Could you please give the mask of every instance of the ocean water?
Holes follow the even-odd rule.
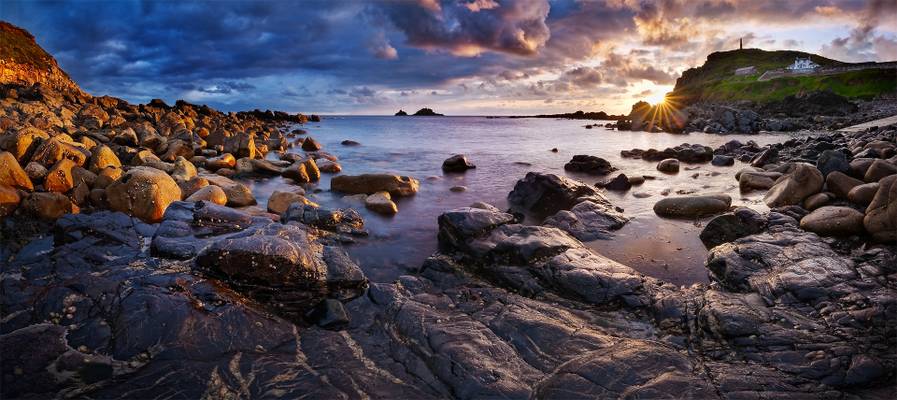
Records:
[[[329,192],[331,174],[323,174],[321,181],[306,188],[309,198],[325,207],[353,207],[363,215],[370,237],[346,248],[372,281],[391,281],[417,267],[436,250],[437,218],[443,211],[481,201],[506,209],[506,197],[516,182],[529,171],[553,173],[592,184],[604,178],[567,172],[562,168],[576,153],[604,157],[626,175],[650,175],[657,178],[626,192],[606,192],[606,196],[632,220],[611,239],[586,243],[596,251],[648,275],[681,285],[707,281],[707,271],[703,266],[708,252],[697,237],[708,218],[697,220],[671,220],[657,217],[651,209],[666,188],[674,193],[729,193],[734,204],[764,209],[760,193],[741,195],[733,175],[743,165],[737,161],[734,167],[716,167],[709,164],[684,164],[677,175],[666,175],[656,170],[654,162],[621,158],[620,151],[635,148],[665,148],[685,143],[700,143],[714,148],[730,140],[753,140],[761,145],[788,140],[787,136],[776,134],[740,135],[714,135],[699,133],[680,135],[661,133],[614,131],[599,127],[585,130],[584,125],[595,121],[466,117],[443,117],[334,116],[301,127],[323,145],[323,150],[339,157],[344,174],[385,173],[413,176],[422,183],[416,196],[397,199],[398,215],[386,217],[369,212],[361,205],[342,199],[342,194]],[[287,190],[291,185],[289,180],[276,177],[259,181],[247,181],[263,208],[273,190]],[[442,174],[441,165],[445,158],[458,153],[466,155],[478,167],[463,174]],[[344,146],[339,143],[347,139],[361,142],[360,146]],[[452,186],[465,186],[465,192],[450,192]],[[637,193],[651,195],[644,198],[635,197]],[[290,151],[301,152],[298,146]]]

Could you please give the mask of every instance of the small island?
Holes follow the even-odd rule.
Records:
[[[437,113],[433,110],[429,108],[422,108],[410,116],[445,116],[443,114]],[[405,111],[400,109],[400,110],[393,115],[397,116],[409,116]]]

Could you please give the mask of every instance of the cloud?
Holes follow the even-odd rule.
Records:
[[[378,32],[370,42],[368,48],[375,57],[380,59],[391,60],[398,59],[398,52],[389,42],[386,38],[384,32]]]
[[[408,44],[415,47],[433,50],[445,50],[457,56],[471,57],[489,51],[519,55],[534,55],[543,46],[550,36],[548,26],[544,23],[550,8],[547,0],[506,0],[500,4],[489,1],[478,1],[473,3],[452,1],[443,1],[437,8],[430,1],[416,6],[398,2],[387,2],[379,3],[383,12],[397,29],[404,33]]]

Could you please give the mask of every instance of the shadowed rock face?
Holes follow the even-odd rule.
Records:
[[[897,271],[893,246],[842,253],[814,234],[798,229],[798,211],[780,208],[763,216],[763,230],[714,247],[707,264],[714,283],[680,288],[646,276],[590,250],[564,228],[518,224],[517,217],[484,204],[449,211],[439,218],[439,250],[418,269],[390,283],[372,283],[365,292],[366,278],[338,244],[341,236],[362,226],[349,210],[337,210],[311,214],[297,203],[279,223],[207,202],[174,202],[159,224],[148,224],[119,212],[68,215],[54,222],[51,235],[27,241],[9,232],[17,224],[4,224],[0,256],[9,262],[0,275],[2,397],[80,395],[98,398],[300,397],[343,398],[535,398],[674,397],[697,398],[885,396],[892,391],[897,345],[894,321],[897,316],[897,291],[891,278]]]

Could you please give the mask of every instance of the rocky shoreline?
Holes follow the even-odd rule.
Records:
[[[320,160],[338,161],[298,130],[288,131],[282,116],[274,113],[223,114],[187,104],[132,106],[110,98],[64,98],[43,88],[5,88],[2,193],[20,201],[6,201],[0,236],[0,308],[0,345],[3,397],[254,397],[527,398],[660,397],[674,393],[691,398],[842,397],[885,398],[893,392],[897,354],[897,249],[897,206],[894,126],[853,134],[831,133],[768,146],[730,142],[716,150],[699,145],[626,152],[650,162],[705,163],[724,157],[751,163],[736,175],[750,190],[767,190],[768,213],[730,207],[730,202],[710,194],[660,200],[657,214],[681,217],[721,214],[706,224],[702,238],[711,250],[706,265],[712,283],[681,287],[652,278],[588,249],[582,242],[609,238],[630,219],[596,188],[564,177],[530,172],[508,194],[508,212],[483,203],[446,211],[439,218],[438,251],[415,270],[391,283],[371,283],[343,249],[365,233],[363,219],[352,209],[323,209],[295,191],[273,196],[265,210],[253,206],[251,191],[229,177],[280,173],[298,183],[314,181]],[[331,189],[363,196],[367,207],[384,208],[384,198],[414,194],[419,186],[414,178],[374,175],[334,178]],[[598,157],[583,156],[571,161],[570,169],[605,176],[616,169]],[[293,145],[301,147],[308,157],[285,153],[282,166],[260,156]],[[446,172],[460,173],[474,166],[460,154],[443,164]],[[521,224],[525,215],[539,215],[540,225]],[[224,135],[228,123],[244,127]]]

